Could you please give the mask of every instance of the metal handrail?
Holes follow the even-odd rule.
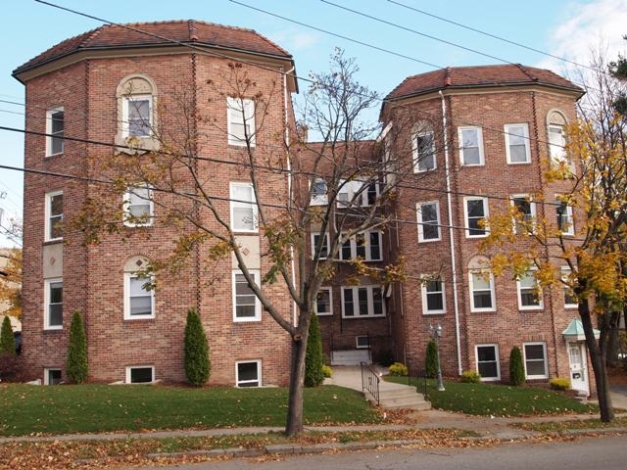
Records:
[[[380,403],[380,397],[379,390],[380,376],[370,365],[365,362],[360,362],[361,373],[362,387],[362,391],[367,391],[375,400],[377,405],[381,404]]]

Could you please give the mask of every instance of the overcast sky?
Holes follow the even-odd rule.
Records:
[[[299,76],[307,76],[310,71],[326,71],[334,46],[342,47],[348,56],[356,58],[361,70],[358,78],[364,85],[385,95],[408,76],[426,72],[440,67],[506,63],[510,62],[542,67],[564,74],[569,63],[538,52],[542,52],[582,64],[589,63],[591,50],[602,50],[611,59],[627,50],[627,43],[622,37],[627,31],[627,0],[529,0],[521,2],[450,0],[437,2],[414,0],[154,0],[53,0],[49,3],[116,23],[193,19],[253,29],[268,37],[293,54]],[[62,40],[101,26],[102,21],[59,9],[44,2],[33,0],[3,0],[3,13],[0,19],[0,40],[4,47],[0,59],[0,126],[24,129],[24,88],[10,75],[13,69]],[[2,225],[6,226],[9,218],[22,218],[22,175],[20,171],[0,169],[0,209],[5,209]],[[23,134],[14,131],[0,130],[0,164],[23,168]],[[7,245],[7,240],[0,237],[0,246]],[[472,29],[503,38],[497,39]],[[307,83],[301,82],[301,91]]]

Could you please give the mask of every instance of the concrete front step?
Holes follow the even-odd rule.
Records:
[[[396,384],[382,383],[382,387],[379,391],[379,406],[386,409],[402,409],[423,410],[427,410],[431,409],[431,403],[425,400],[423,395],[418,393],[414,387]],[[366,393],[367,397],[370,394]]]

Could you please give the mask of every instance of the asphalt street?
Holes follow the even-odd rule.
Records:
[[[572,470],[588,469],[623,470],[627,467],[627,448],[625,436],[607,436],[588,438],[578,438],[565,442],[554,442],[530,443],[522,441],[481,448],[448,448],[420,450],[402,449],[351,452],[285,457],[274,457],[270,459],[238,459],[227,461],[168,467],[144,467],[144,470],[152,468],[175,470],[286,470],[290,469],[307,470],[412,470],[417,469],[440,470],[527,470],[531,469]]]

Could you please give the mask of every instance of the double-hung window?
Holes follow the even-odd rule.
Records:
[[[575,233],[572,205],[571,207],[567,202],[563,201],[558,201],[556,209],[557,223],[558,228],[562,235],[566,235],[573,236]]]
[[[496,381],[500,380],[500,370],[498,345],[494,344],[487,344],[483,345],[476,345],[475,349],[476,353],[477,371],[480,375],[482,381]]]
[[[64,130],[65,126],[64,119],[64,109],[63,107],[52,109],[47,111],[46,116],[46,156],[51,156],[63,153],[64,149]]]
[[[318,256],[318,259],[322,260],[327,259],[328,255],[329,239],[329,234],[327,233],[322,234],[318,233],[312,233],[311,237],[312,239],[312,259],[315,259],[317,252]]]
[[[153,222],[153,210],[154,210],[152,190],[147,184],[142,185],[138,185],[128,188],[124,196],[123,213],[124,211],[124,224],[129,227],[150,226]]]
[[[47,193],[45,199],[46,199],[45,230],[45,241],[55,241],[63,238],[63,192],[58,191],[58,192]]]
[[[546,343],[523,343],[526,379],[543,379],[548,378],[547,358],[546,351]]]
[[[529,138],[528,125],[526,124],[508,124],[504,126],[507,162],[510,164],[523,164],[531,162],[530,145]]]
[[[437,241],[441,239],[440,224],[440,214],[438,201],[421,202],[417,204],[418,236],[419,242]]]
[[[561,280],[564,285],[563,289],[564,299],[564,307],[569,309],[572,308],[578,308],[578,298],[570,285],[571,281],[571,271],[569,267],[561,267]]]
[[[337,200],[338,207],[343,208],[354,208],[371,206],[376,203],[377,198],[379,194],[379,186],[378,182],[372,180],[367,182],[354,180],[352,181],[341,181],[338,189]]]
[[[385,316],[385,306],[380,286],[362,286],[342,287],[342,317],[347,318],[381,317]]]
[[[123,133],[124,137],[150,137],[153,133],[153,124],[152,95],[146,94],[132,94],[124,97],[123,104]]]
[[[511,201],[514,211],[514,219],[513,223],[514,227],[514,233],[521,234],[527,234],[535,232],[536,210],[536,205],[529,195],[511,195]]]
[[[520,310],[535,310],[543,308],[543,302],[541,290],[535,275],[535,270],[529,270],[517,279],[518,305]]]
[[[44,328],[48,330],[63,328],[63,281],[60,277],[55,279],[46,279],[44,287],[45,304],[44,307]]]
[[[496,310],[495,301],[494,278],[491,272],[477,271],[474,270],[470,272],[470,292],[471,312],[488,312]]]
[[[382,261],[382,236],[380,231],[367,231],[355,235],[345,241],[340,250],[340,259],[345,261],[352,260],[359,258],[365,261]]]
[[[316,178],[312,183],[311,192],[311,198],[310,205],[314,206],[321,205],[328,205],[328,191],[327,184],[325,180],[321,178]]]
[[[315,305],[315,311],[318,316],[329,316],[333,314],[332,291],[332,287],[321,287],[318,292],[318,293]]]
[[[253,100],[228,97],[227,102],[228,144],[238,146],[255,145],[255,104]]]
[[[230,185],[230,199],[231,229],[236,232],[257,232],[258,228],[257,219],[257,207],[253,185],[250,183],[238,183],[232,182]]]
[[[460,127],[458,130],[458,135],[460,151],[460,161],[462,166],[477,166],[484,165],[484,154],[482,132],[481,127]]]
[[[566,161],[566,153],[565,149],[566,141],[564,127],[560,125],[548,125],[549,153],[552,165],[557,166]]]
[[[412,144],[413,148],[414,170],[415,173],[433,170],[437,168],[436,162],[434,138],[433,132],[423,132],[423,133],[414,134]]]
[[[444,283],[441,277],[426,276],[421,280],[422,302],[423,314],[440,314],[446,312],[446,308]]]
[[[486,224],[489,213],[488,210],[488,199],[481,197],[464,197],[464,206],[466,225],[466,238],[475,238],[487,236],[487,229]]]
[[[152,279],[138,273],[132,272],[125,272],[124,283],[125,294],[124,297],[124,318],[127,320],[150,319],[155,317],[155,302],[154,289],[152,285]]]
[[[244,275],[241,271],[237,270],[233,272],[233,318],[235,322],[259,321],[261,318],[261,305],[259,300],[252,289],[249,285]],[[259,272],[250,270],[248,271],[255,283],[259,284]]]

